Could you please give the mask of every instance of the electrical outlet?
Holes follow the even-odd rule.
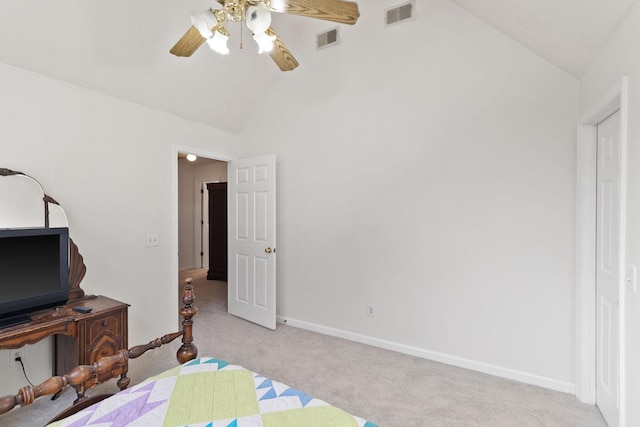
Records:
[[[367,307],[367,315],[373,317],[377,316],[376,315],[376,306],[371,304],[368,304]]]
[[[10,360],[9,362],[10,366],[15,366],[21,364],[15,359],[19,358],[23,360],[24,362],[24,353],[23,349],[16,349],[14,350],[10,350],[9,354],[10,356]]]

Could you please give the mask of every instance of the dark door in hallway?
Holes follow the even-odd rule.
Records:
[[[227,280],[227,262],[228,258],[227,239],[227,183],[207,183],[209,210],[209,268],[207,276],[207,280]]]

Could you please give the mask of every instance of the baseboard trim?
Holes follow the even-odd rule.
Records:
[[[281,316],[277,316],[277,321],[290,326],[369,345],[454,366],[500,377],[528,384],[575,395],[576,389],[574,384],[520,371],[441,353],[380,339],[339,329],[324,326]]]

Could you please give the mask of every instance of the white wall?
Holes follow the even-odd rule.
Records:
[[[201,213],[201,200],[199,192],[203,182],[227,182],[227,163],[218,161],[205,163],[193,164],[181,158],[178,163],[179,221],[179,266],[180,270],[200,268],[200,228],[199,224]]]
[[[628,112],[629,116],[627,139],[628,149],[627,156],[627,228],[626,237],[627,263],[640,266],[640,188],[640,171],[634,166],[640,164],[640,123],[637,119],[640,115],[640,51],[638,51],[638,41],[640,37],[640,8],[637,4],[631,10],[612,38],[587,71],[580,84],[580,109],[582,114],[592,109],[602,98],[609,89],[618,83],[623,76],[628,76]],[[624,299],[626,303],[624,307],[626,327],[626,352],[623,356],[626,360],[626,425],[631,426],[640,425],[640,407],[635,403],[640,392],[640,308],[640,294],[625,290]]]
[[[0,128],[0,166],[29,174],[41,182],[46,193],[55,198],[65,209],[68,215],[71,235],[78,246],[87,266],[87,273],[81,287],[89,294],[102,294],[129,303],[129,344],[139,344],[176,329],[178,323],[177,246],[172,199],[177,187],[172,174],[176,161],[173,144],[186,145],[234,156],[237,150],[237,136],[133,104],[105,96],[0,63],[0,114],[2,121]],[[8,358],[3,351],[0,355],[0,394],[15,393],[24,383],[24,379],[11,385],[4,381],[8,366]],[[160,247],[145,248],[145,233],[159,234]],[[50,368],[43,367],[40,375],[33,375],[32,381],[42,380],[50,375]]]
[[[445,0],[417,0],[417,20],[384,29],[383,9],[397,4],[396,0],[360,2],[361,18],[355,27],[341,27],[341,44],[300,59],[301,67],[278,81],[242,136],[244,156],[275,153],[278,159],[278,314],[293,324],[357,339],[406,352],[570,392],[574,391],[575,339],[575,154],[578,81]],[[366,316],[367,303],[376,305],[377,317]]]
[[[195,267],[194,261],[195,257],[194,250],[194,230],[195,226],[194,219],[194,213],[196,200],[194,195],[195,175],[195,166],[184,160],[178,160],[178,231],[179,253],[179,270],[191,269]]]

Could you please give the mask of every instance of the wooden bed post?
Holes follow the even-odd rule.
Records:
[[[192,318],[197,314],[197,308],[193,304],[195,298],[192,285],[192,279],[187,277],[182,300],[184,305],[179,312],[183,319],[182,323],[183,329],[183,336],[182,340],[183,344],[178,351],[176,356],[178,361],[182,364],[197,357],[198,350],[193,342],[192,327],[193,323]]]

